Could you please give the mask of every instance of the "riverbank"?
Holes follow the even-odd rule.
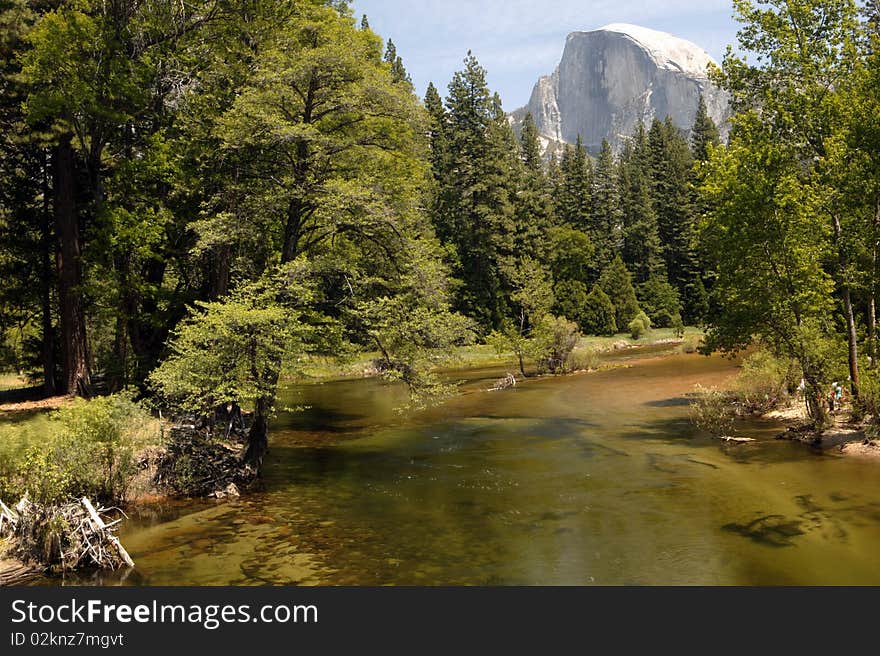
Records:
[[[780,435],[780,439],[787,439],[803,443],[827,452],[861,458],[880,459],[880,440],[869,437],[867,423],[863,421],[858,422],[852,421],[850,411],[846,406],[832,416],[832,425],[821,431],[816,431],[811,427],[806,408],[803,403],[794,403],[784,407],[775,409],[763,414],[762,418],[781,422],[787,426],[788,430]]]
[[[681,345],[685,352],[694,352],[703,336],[702,329],[688,326],[680,337],[672,328],[655,328],[638,340],[632,338],[630,334],[621,333],[611,336],[582,336],[572,353],[575,358],[606,354],[610,352],[664,345]],[[286,371],[282,377],[285,382],[302,382],[357,377],[370,377],[378,374],[374,363],[380,356],[380,352],[363,352],[340,358],[312,356],[298,362],[295,370]],[[493,346],[485,344],[457,347],[441,370],[463,370],[499,366],[518,366],[514,352],[498,353]]]

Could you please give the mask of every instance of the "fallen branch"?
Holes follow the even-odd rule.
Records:
[[[45,567],[62,571],[68,571],[88,567],[104,569],[118,569],[125,566],[134,567],[134,562],[114,533],[122,518],[107,522],[103,516],[113,509],[96,508],[89,499],[84,497],[79,501],[56,506],[36,504],[23,497],[12,511],[0,501],[0,536],[9,537],[11,544],[11,553],[20,559],[29,562],[36,562]]]

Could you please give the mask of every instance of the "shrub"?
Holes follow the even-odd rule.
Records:
[[[867,415],[874,417],[875,423],[880,413],[880,377],[876,370],[866,369],[862,375],[859,387],[859,400],[861,404],[863,412]]]
[[[597,369],[601,363],[601,359],[599,354],[596,350],[587,348],[588,349],[573,350],[569,356],[566,365],[567,370],[571,371],[592,370]]]
[[[696,397],[691,406],[691,419],[698,428],[707,432],[716,437],[731,436],[734,432],[735,413],[729,394],[721,391],[714,387],[708,389],[698,384],[695,388]]]
[[[682,353],[694,353],[699,351],[703,341],[702,337],[699,335],[688,335],[678,347],[678,351]]]
[[[644,323],[639,319],[634,319],[629,323],[628,328],[632,339],[637,340],[639,339],[647,333],[647,329]]]
[[[648,333],[651,327],[651,321],[645,313],[640,311],[632,321],[627,325],[632,338],[636,341]]]
[[[128,482],[136,470],[134,455],[137,445],[144,443],[155,427],[148,413],[127,395],[119,394],[87,401],[79,399],[52,414],[45,434],[41,440],[27,440],[19,451],[6,450],[0,465],[4,481],[1,492],[8,500],[27,493],[33,502],[45,504],[61,503],[72,497],[88,496],[101,501],[114,502],[124,500]]]
[[[587,334],[602,335],[614,335],[618,330],[615,318],[615,307],[608,295],[598,285],[594,285],[591,292],[587,295],[580,322],[581,327]]]
[[[539,371],[549,371],[553,373],[564,371],[570,355],[580,338],[577,325],[563,317],[554,317],[548,314],[535,329],[533,343],[535,358],[538,364]]]
[[[676,313],[672,318],[670,325],[672,329],[674,336],[679,339],[684,338],[685,328],[682,318],[680,314]]]
[[[760,350],[752,354],[744,360],[734,386],[735,392],[740,402],[749,409],[764,411],[769,410],[788,398],[790,392],[794,390],[800,379],[795,364],[782,361],[767,350]]]

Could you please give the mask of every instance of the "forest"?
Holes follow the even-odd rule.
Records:
[[[631,135],[618,153],[606,142],[595,158],[579,143],[546,153],[530,115],[516,132],[476,57],[469,52],[443,92],[432,84],[419,99],[392,40],[385,41],[344,2],[315,0],[1,0],[0,22],[0,369],[25,375],[42,394],[98,398],[124,390],[170,413],[208,417],[219,407],[240,406],[250,415],[245,461],[260,468],[280,380],[310,358],[376,351],[379,374],[407,385],[414,403],[425,404],[452,391],[433,371],[458,346],[485,342],[516,355],[521,372],[561,373],[578,335],[643,334],[652,327],[703,326],[706,352],[737,353],[758,344],[798,368],[813,421],[825,421],[825,405],[816,399],[832,380],[847,380],[856,412],[874,414],[880,405],[875,298],[880,266],[880,6],[847,0],[734,0],[740,42],[709,75],[732,97],[730,140],[724,144],[701,99],[692,127],[657,118]]]

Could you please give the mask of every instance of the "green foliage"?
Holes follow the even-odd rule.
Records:
[[[585,333],[595,335],[614,335],[618,330],[615,318],[615,308],[610,298],[599,285],[594,285],[586,299],[583,310],[580,324]]]
[[[735,393],[742,404],[751,409],[766,411],[785,401],[798,385],[800,376],[795,364],[788,360],[778,358],[768,351],[759,350],[747,357],[743,363],[734,385]]]
[[[674,336],[679,339],[684,337],[685,331],[685,327],[682,318],[680,314],[675,314],[672,318],[670,325],[673,331]]]
[[[589,298],[586,285],[578,280],[562,280],[555,285],[554,294],[556,301],[554,308],[557,313],[573,320],[583,329],[589,331],[585,324],[585,320]]]
[[[548,231],[549,257],[549,264],[554,280],[558,281],[571,280],[586,283],[587,275],[593,265],[594,248],[587,233],[567,225],[555,226]]]
[[[636,281],[641,284],[652,278],[664,275],[663,250],[658,230],[658,222],[652,176],[652,165],[647,137],[644,127],[639,124],[633,139],[625,144],[618,163],[618,183],[623,227],[621,255],[627,267],[634,275]]]
[[[698,162],[705,162],[709,160],[711,148],[718,146],[720,143],[720,137],[718,129],[712,118],[709,116],[703,95],[700,94],[697,110],[691,132],[691,142],[694,159]]]
[[[714,387],[706,388],[698,384],[695,389],[695,399],[691,404],[691,419],[699,429],[707,432],[715,437],[726,437],[734,435],[735,415],[729,394]]]
[[[652,325],[659,327],[671,327],[674,317],[678,316],[679,322],[682,320],[680,315],[681,307],[677,290],[666,280],[658,276],[654,276],[638,287],[637,293],[640,306],[651,320]]]
[[[178,326],[169,344],[170,354],[150,376],[150,384],[163,401],[172,407],[206,416],[220,405],[234,402],[250,406],[262,399],[274,399],[280,370],[285,357],[295,357],[306,350],[306,342],[311,333],[303,308],[309,301],[313,292],[309,286],[303,262],[298,261],[281,269],[269,279],[244,287],[223,301],[198,304],[193,314]]]
[[[601,359],[600,354],[597,350],[590,348],[583,348],[579,349],[575,348],[570,354],[566,363],[566,371],[590,371],[598,369],[601,364]]]
[[[628,329],[632,339],[637,340],[646,335],[649,331],[649,325],[645,324],[646,315],[640,312],[640,315],[633,319],[628,325]]]
[[[534,354],[540,371],[548,371],[555,374],[565,371],[571,353],[577,344],[580,337],[577,324],[568,320],[564,317],[555,317],[547,314],[534,329]]]
[[[124,501],[130,479],[137,469],[134,457],[137,449],[145,444],[159,442],[158,427],[146,411],[126,393],[86,400],[78,399],[53,413],[47,426],[42,429],[39,439],[32,435],[23,439],[17,435],[12,439],[22,442],[18,449],[0,449],[1,494],[9,501],[25,494],[34,502],[46,504],[62,503],[72,498],[85,496],[105,502]]]
[[[640,310],[635,291],[633,287],[630,273],[627,269],[620,255],[617,255],[601,274],[599,285],[611,301],[615,309],[615,322],[617,327],[628,326],[629,322],[633,320]]]

